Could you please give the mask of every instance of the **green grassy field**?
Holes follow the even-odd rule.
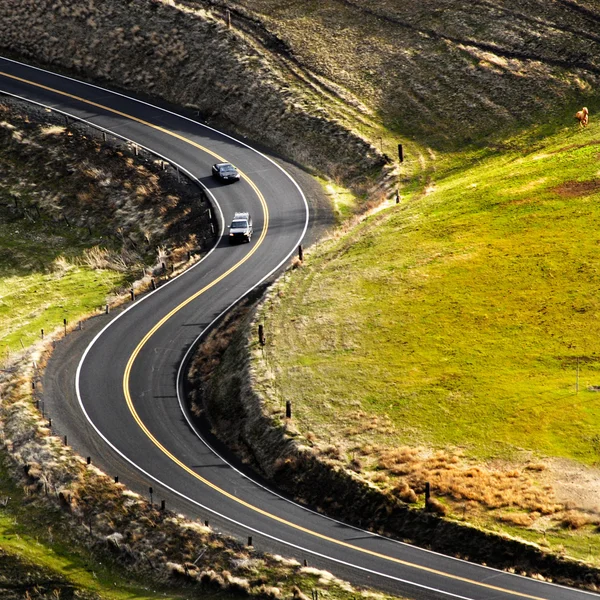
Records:
[[[40,338],[42,329],[47,333],[63,325],[63,318],[69,322],[102,307],[110,291],[126,285],[130,277],[127,273],[104,269],[92,269],[86,265],[83,256],[87,245],[78,232],[64,225],[53,226],[52,233],[48,231],[48,223],[32,223],[24,219],[17,219],[0,206],[0,329],[1,351],[5,360],[6,353],[18,351]]]
[[[296,270],[278,309],[265,316],[273,344],[268,349],[268,361],[278,373],[275,384],[278,398],[293,399],[299,418],[318,435],[350,425],[357,409],[385,418],[390,426],[379,434],[398,445],[457,446],[473,457],[516,459],[524,450],[543,455],[569,457],[591,465],[600,459],[600,394],[588,389],[600,383],[600,339],[598,335],[598,282],[596,261],[600,239],[598,225],[600,192],[599,127],[594,124],[584,131],[569,125],[547,138],[524,134],[505,143],[506,150],[470,155],[465,163],[457,156],[443,158],[430,191],[365,220],[350,236],[319,245],[304,268]],[[579,368],[579,394],[576,389]]]
[[[134,276],[132,271],[96,268],[86,254],[100,243],[115,250],[117,244],[89,234],[87,229],[68,224],[65,219],[52,218],[44,204],[38,213],[34,209],[44,191],[52,190],[54,182],[41,171],[41,164],[52,170],[52,162],[42,163],[34,159],[28,163],[27,158],[15,159],[14,148],[6,146],[0,156],[0,170],[3,176],[0,186],[0,367],[10,364],[17,353],[30,352],[32,344],[41,338],[41,329],[47,337],[58,328],[62,329],[65,318],[70,326],[99,308],[121,288],[128,285]],[[10,597],[55,598],[60,597],[151,598],[164,597],[163,593],[130,576],[115,564],[101,564],[74,540],[63,513],[25,498],[23,490],[12,481],[4,464],[0,465],[0,595],[15,593]],[[82,187],[74,176],[59,186],[65,206],[77,204],[76,198]],[[69,151],[57,147],[63,142],[50,139],[46,149],[56,164],[69,160]],[[24,120],[3,110],[1,115],[23,126]],[[171,589],[170,597],[179,597],[179,590]],[[9,405],[8,395],[3,392],[2,403]],[[114,165],[117,170],[121,161],[114,157]],[[41,145],[32,144],[28,147],[36,151]],[[3,132],[12,130],[3,122]],[[19,207],[15,206],[15,197],[19,198]],[[38,184],[46,181],[47,189]],[[35,189],[39,195],[29,195]]]
[[[170,598],[184,598],[189,596],[184,589],[168,588],[135,579],[113,561],[108,560],[101,562],[81,544],[81,540],[74,540],[65,514],[57,508],[28,499],[20,488],[11,482],[4,465],[0,464],[0,553],[5,552],[0,558],[0,596],[4,597],[2,590],[14,590],[15,597],[46,598],[105,598],[114,600],[164,598],[167,591]]]

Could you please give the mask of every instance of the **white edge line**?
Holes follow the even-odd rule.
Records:
[[[162,287],[173,281],[197,266],[215,249],[224,233],[224,217],[220,206],[213,194],[198,178],[185,168],[166,156],[144,145],[103,126],[74,114],[64,111],[34,100],[8,92],[2,91],[0,93],[46,109],[66,116],[69,116],[98,130],[108,133],[113,136],[130,143],[166,161],[170,164],[175,166],[197,184],[209,197],[212,203],[217,209],[220,217],[219,221],[220,225],[219,239],[211,250],[199,261],[194,265],[162,285]],[[144,297],[152,294],[146,294]]]
[[[203,127],[235,142],[249,149],[268,160],[287,174],[280,166],[271,159],[245,142],[229,134],[220,131],[200,121],[162,107],[157,106],[140,99],[84,81],[80,80],[44,69],[1,56],[0,59],[22,66],[45,73],[64,79],[105,92],[152,108],[188,121],[198,126]]]
[[[77,368],[75,387],[80,407],[87,420],[100,438],[120,456],[140,472],[166,489],[197,506],[236,525],[289,547],[356,569],[422,589],[435,592],[459,600],[474,600],[471,598],[458,595],[382,573],[325,555],[281,539],[251,527],[200,503],[168,485],[138,465],[109,441],[90,418],[83,404],[80,392],[80,376],[83,363],[91,349],[102,334],[114,323],[143,300],[158,292],[166,285],[184,275],[203,262],[216,248],[220,240],[198,263],[160,287],[146,294],[137,302],[120,313],[99,331],[84,352]],[[306,214],[304,227],[296,246],[302,241],[307,230],[309,219],[309,209],[305,196],[298,184],[283,168],[270,158],[247,144],[208,126],[178,114],[122,94],[64,76],[57,76],[88,85],[97,89],[110,92],[164,111],[175,116],[181,117],[234,140],[240,143],[268,160],[283,172],[297,188],[305,204]],[[200,185],[209,194],[221,214],[221,227],[220,238],[224,230],[224,219],[220,206],[210,191],[194,176],[184,168],[168,158],[128,138],[78,116],[11,93],[3,92],[8,95],[37,105],[59,113],[71,116],[98,129],[109,132],[117,137],[135,144],[177,166]],[[192,349],[198,340],[211,325],[243,298],[255,289],[281,267],[295,251],[294,247],[280,263],[251,288],[244,293],[217,317],[198,337],[189,348]],[[182,365],[185,361],[184,357],[177,375],[178,380]],[[30,67],[47,73],[51,72],[35,67]],[[4,59],[19,64],[24,64],[10,59]],[[187,358],[190,350],[185,354]]]
[[[123,454],[106,439],[90,419],[82,404],[79,387],[79,377],[82,364],[90,349],[104,331],[137,304],[202,263],[217,248],[218,242],[198,263],[157,289],[144,295],[140,300],[123,311],[100,331],[94,338],[83,354],[76,373],[76,391],[81,408],[86,418],[99,435],[110,447],[141,472],[174,493],[199,506],[223,518],[271,539],[345,565],[422,588],[448,595],[463,600],[472,600],[465,597],[455,595],[439,590],[379,573],[302,548],[253,529],[200,504],[168,486],[145,471]],[[258,486],[292,504],[325,518],[364,533],[448,559],[490,570],[506,576],[518,577],[531,581],[596,597],[599,595],[582,589],[571,588],[550,582],[535,580],[529,577],[507,572],[422,548],[365,531],[299,505],[279,495],[246,476],[226,461],[208,445],[191,424],[181,405],[178,383],[182,366],[191,350],[206,331],[231,308],[268,278],[285,263],[294,251],[295,247],[272,271],[242,295],[209,324],[192,344],[181,362],[177,377],[177,393],[180,407],[188,423],[194,432],[212,452],[232,468]],[[285,174],[298,188],[308,210],[305,196],[294,179],[279,165],[273,160],[248,144],[232,136],[191,118],[133,97],[97,85],[4,57],[0,57],[3,60],[109,93],[145,105],[188,121],[217,133],[246,147],[271,162]],[[221,238],[224,230],[224,218],[219,204],[207,188],[187,170],[168,158],[127,138],[79,117],[11,93],[3,92],[7,95],[18,98],[63,114],[68,114],[99,129],[104,130],[120,138],[135,144],[177,166],[206,190],[214,202],[221,216]],[[304,229],[298,243],[302,241],[308,227],[308,213]]]

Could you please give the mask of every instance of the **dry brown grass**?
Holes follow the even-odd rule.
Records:
[[[415,491],[405,482],[401,481],[392,489],[392,493],[404,502],[412,504],[416,503],[418,501],[418,497]]]
[[[261,22],[288,47],[300,62],[333,84],[348,103],[349,90],[360,97],[366,105],[397,125],[402,134],[409,132],[419,139],[435,144],[468,142],[480,135],[489,136],[514,123],[531,122],[540,116],[559,113],[567,98],[590,97],[597,86],[598,40],[594,41],[595,52],[590,53],[594,74],[589,71],[582,79],[576,67],[581,40],[589,37],[592,19],[598,17],[598,4],[587,2],[584,7],[534,0],[525,4],[512,0],[501,2],[492,12],[489,5],[457,2],[444,5],[443,18],[436,0],[397,2],[378,0],[366,3],[355,0],[342,3],[321,2],[308,14],[303,4],[283,5],[275,0],[240,0],[235,3]],[[530,32],[539,42],[533,48],[520,32],[525,21],[532,27]],[[571,58],[559,64],[556,60],[558,56]],[[397,81],[407,82],[400,89]]]
[[[1,160],[5,175],[0,183],[6,194],[19,199],[19,205],[12,208],[15,218],[33,218],[49,228],[56,222],[65,222],[91,245],[96,243],[97,247],[87,250],[81,261],[92,268],[138,271],[144,262],[153,264],[156,246],[165,250],[161,259],[180,262],[189,252],[202,250],[213,237],[205,210],[208,203],[198,190],[178,182],[172,171],[163,171],[158,163],[151,162],[143,163],[145,155],[131,156],[112,140],[101,141],[98,135],[91,135],[82,127],[71,125],[67,135],[60,135],[63,126],[53,123],[59,117],[44,113],[45,123],[39,124],[25,116],[25,108],[12,102],[1,106],[5,120],[0,128],[0,139],[3,149]],[[68,264],[56,262],[56,272],[64,272]]]
[[[380,451],[378,458],[378,468],[389,475],[392,485],[396,478],[401,477],[402,484],[406,484],[419,493],[423,493],[426,482],[430,482],[436,496],[444,496],[455,502],[473,501],[488,509],[516,507],[545,514],[552,514],[561,509],[555,500],[551,490],[542,488],[530,476],[519,470],[512,468],[500,470],[472,464],[459,455],[440,451],[430,454],[417,448],[403,447],[398,449]]]
[[[560,521],[561,527],[572,530],[576,530],[591,524],[598,525],[600,520],[598,516],[572,509],[565,512]]]
[[[305,73],[297,62],[284,55],[274,56],[246,31],[242,33],[234,26],[230,30],[216,12],[163,0],[141,5],[133,12],[117,0],[107,0],[95,5],[93,11],[83,10],[87,17],[82,19],[79,9],[63,4],[56,10],[57,20],[47,18],[46,9],[33,0],[24,0],[18,12],[0,5],[0,21],[3,25],[2,44],[14,52],[32,56],[51,64],[57,64],[93,79],[101,79],[183,105],[193,105],[210,119],[237,125],[240,131],[302,163],[325,169],[334,163],[345,177],[358,173],[364,174],[384,165],[380,152],[355,132],[354,120],[359,117],[364,127],[376,128],[375,123],[353,105],[344,106],[321,80]],[[55,41],[63,35],[73,41],[69,44],[59,44]],[[303,94],[297,82],[307,83],[307,90]],[[328,120],[325,105],[337,118]]]
[[[435,498],[430,498],[426,504],[425,509],[426,511],[434,513],[443,516],[447,515],[449,511],[448,507],[437,499]]]
[[[515,525],[521,527],[530,527],[535,521],[536,517],[535,513],[526,513],[506,512],[500,514],[496,517],[498,521],[512,525]]]

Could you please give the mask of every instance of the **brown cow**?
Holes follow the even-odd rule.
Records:
[[[589,119],[589,112],[587,108],[583,106],[582,110],[578,111],[575,115],[575,118],[578,119],[581,127],[585,127],[588,125]]]

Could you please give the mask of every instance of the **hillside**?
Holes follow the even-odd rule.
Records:
[[[457,148],[524,125],[572,113],[571,105],[593,103],[600,76],[600,6],[597,1],[535,0],[529,2],[480,0],[466,2],[459,0],[390,1],[328,0],[324,2],[279,2],[275,0],[255,0],[218,1],[196,1],[201,6],[231,7],[234,25],[238,25],[237,14],[246,15],[270,48],[291,57],[309,71],[341,87],[374,111],[379,122],[390,132],[436,149]]]
[[[308,447],[363,477],[392,497],[421,507],[425,480],[434,482],[439,512],[536,541],[546,549],[594,561],[599,554],[596,471],[582,468],[598,462],[597,393],[600,349],[596,341],[596,277],[598,173],[598,81],[600,77],[600,5],[570,0],[405,2],[333,0],[321,2],[130,1],[27,0],[0,5],[0,44],[8,52],[96,81],[142,93],[185,107],[198,117],[246,136],[326,177],[331,191],[339,184],[352,186],[363,207],[376,205],[400,183],[401,203],[335,235],[314,251],[264,310],[269,342],[265,363],[256,362],[259,381],[277,425],[283,422],[281,407],[290,398],[295,415],[291,430]],[[592,125],[582,132],[572,116],[585,103],[591,109]],[[406,162],[394,166],[397,142],[405,144]],[[373,183],[388,179],[375,193]]]
[[[559,132],[533,145],[527,136],[507,140],[511,150],[439,173],[425,195],[368,217],[348,233],[321,243],[268,300],[259,316],[269,340],[263,358],[257,354],[258,384],[277,423],[281,419],[284,400],[294,405],[294,425],[301,433],[303,442],[398,497],[415,502],[429,480],[453,517],[471,518],[495,529],[501,523],[526,526],[518,535],[550,545],[563,544],[580,557],[588,557],[588,544],[597,545],[599,471],[575,467],[577,463],[596,466],[600,460],[599,431],[600,343],[598,333],[597,263],[600,186],[600,127],[595,123],[585,131],[570,124]],[[570,528],[585,539],[563,539]],[[578,525],[565,525],[574,512],[579,515]],[[550,543],[550,531],[559,537]]]
[[[115,309],[128,299],[130,286],[140,292],[150,287],[150,276],[157,287],[194,262],[214,240],[204,195],[197,188],[151,155],[80,124],[65,127],[63,119],[6,98],[0,104],[0,332],[3,354],[0,384],[0,597],[4,599],[89,598],[189,598],[207,594],[215,598],[257,598],[304,597],[299,590],[318,589],[339,600],[369,596],[324,572],[281,557],[268,555],[211,530],[207,521],[193,523],[163,507],[156,497],[148,502],[76,455],[43,407],[49,393],[42,373],[52,353],[57,362],[68,361],[70,343],[90,341],[100,326],[98,309],[108,303]],[[85,324],[63,340],[63,317],[71,328],[80,318]]]
[[[534,3],[375,3],[330,2],[312,6],[266,2],[231,2],[234,19],[306,68],[351,92],[385,123],[388,145],[397,133],[419,143],[409,151],[407,173],[419,161],[426,176],[420,192],[407,174],[401,205],[370,216],[359,225],[326,241],[273,293],[258,318],[266,327],[268,347],[254,358],[258,384],[276,425],[286,424],[282,411],[288,399],[295,408],[290,433],[329,462],[347,467],[395,498],[420,504],[426,481],[431,481],[441,502],[438,511],[540,543],[545,548],[594,561],[600,512],[596,498],[600,480],[596,470],[580,466],[598,464],[598,367],[596,276],[599,130],[595,124],[583,131],[572,117],[583,103],[597,108],[599,5],[570,2]],[[223,435],[238,445],[239,429]],[[258,456],[266,452],[244,439]]]

